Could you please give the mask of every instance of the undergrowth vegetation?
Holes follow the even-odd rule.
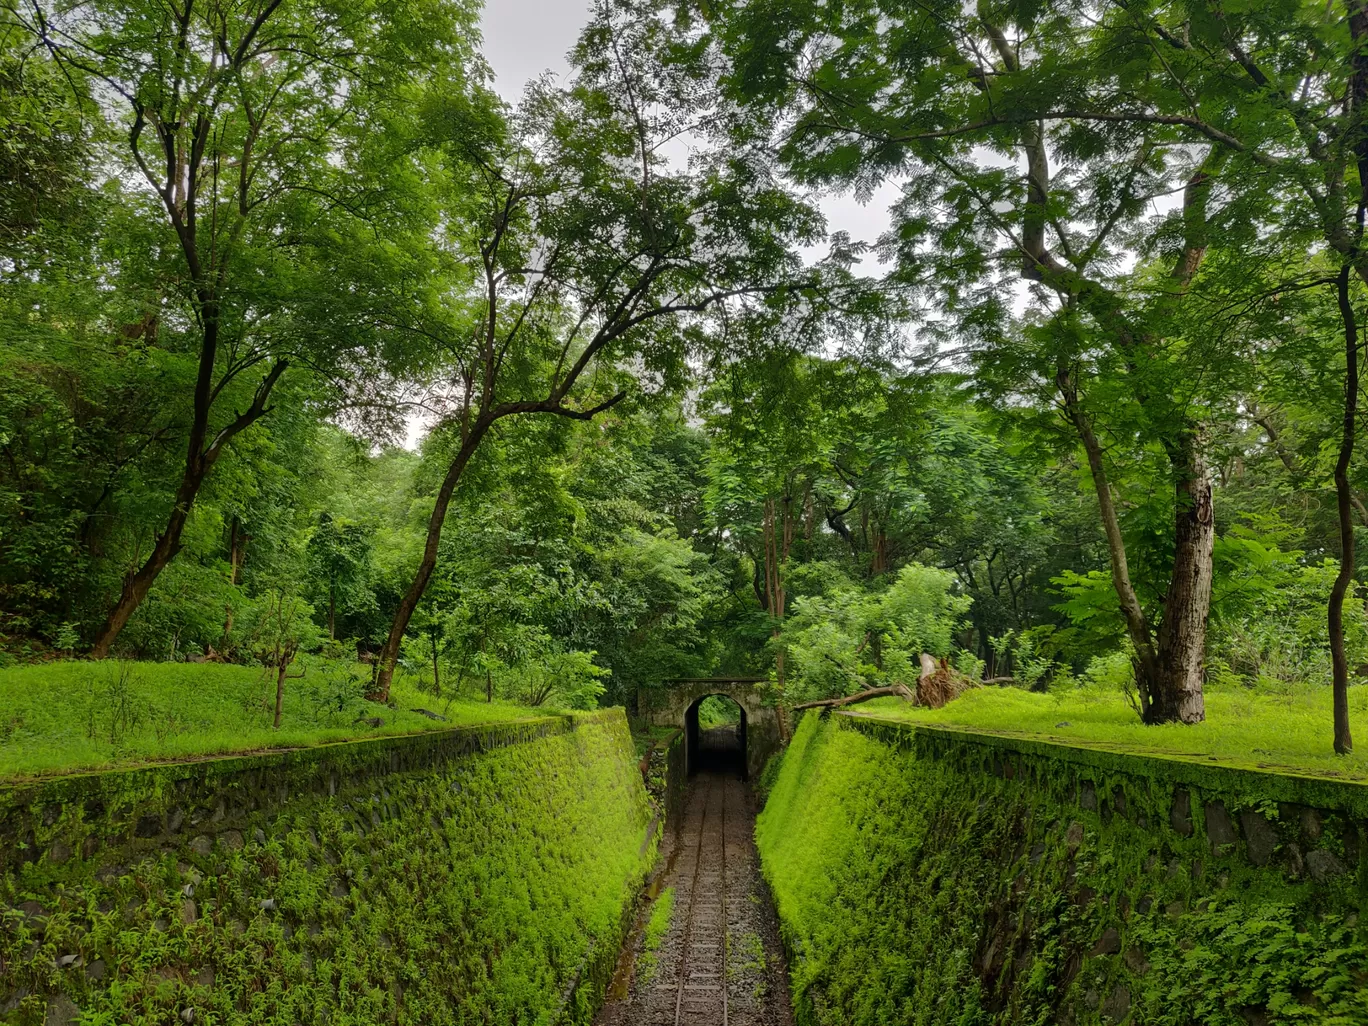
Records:
[[[1187,835],[1169,827],[1174,788],[1165,779],[1103,775],[1084,809],[1066,766],[1043,760],[1032,778],[1004,779],[956,754],[927,759],[867,736],[848,721],[808,713],[796,730],[756,829],[763,870],[773,890],[787,946],[793,952],[792,979],[798,1022],[804,1026],[1042,1023],[1248,1026],[1249,1022],[1347,1024],[1368,1020],[1368,950],[1356,925],[1352,856],[1321,822],[1265,852],[1261,867],[1204,827],[1201,804],[1218,796],[1193,794]],[[1253,807],[1285,837],[1298,830],[1298,812]]]
[[[643,936],[641,952],[637,961],[637,978],[639,986],[647,986],[654,979],[658,966],[660,946],[669,928],[674,908],[675,892],[673,887],[664,889],[654,903]]]
[[[143,762],[306,745],[375,735],[413,733],[456,725],[525,718],[554,712],[548,708],[530,709],[506,703],[435,697],[417,690],[407,678],[399,676],[391,693],[392,708],[363,701],[367,668],[358,664],[303,657],[293,668],[284,693],[281,727],[273,728],[277,673],[266,668],[227,664],[66,661],[0,668],[0,777],[122,766]]]
[[[698,709],[698,722],[700,730],[708,730],[716,727],[740,724],[741,710],[735,701],[720,695],[710,695],[701,700]]]

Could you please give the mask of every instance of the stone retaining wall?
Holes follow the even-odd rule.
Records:
[[[1353,783],[989,735],[839,713],[824,720],[808,712],[787,751],[757,831],[761,853],[790,949],[799,1022],[829,1024],[1139,1024],[1241,1026],[1293,1023],[1368,1023],[1368,938],[1361,923],[1368,903],[1368,787]]]
[[[648,804],[620,709],[282,752],[68,777],[0,790],[0,1018],[9,1023],[289,1023],[481,1023],[489,1021],[588,1021],[611,971],[624,914],[654,854]]]

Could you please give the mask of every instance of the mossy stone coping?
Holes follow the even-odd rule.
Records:
[[[252,814],[283,805],[301,794],[335,795],[345,778],[349,785],[370,777],[429,768],[478,753],[572,730],[575,724],[613,716],[613,710],[563,715],[449,728],[416,735],[396,735],[331,743],[303,748],[214,757],[0,783],[0,874],[48,854],[59,863],[76,850],[89,859],[103,846],[159,847],[162,842],[188,831],[211,835]]]
[[[1144,830],[1204,838],[1212,856],[1242,856],[1255,867],[1281,868],[1289,880],[1308,878],[1323,882],[1335,877],[1355,879],[1359,906],[1368,911],[1368,784],[1256,767],[1240,767],[1206,762],[1200,758],[1152,754],[1103,743],[1076,744],[941,725],[928,725],[838,710],[839,722],[893,749],[1006,779],[1029,779],[1080,811],[1127,818]]]
[[[1067,742],[945,725],[930,725],[854,712],[835,713],[864,733],[895,746],[911,745],[929,755],[952,746],[977,746],[992,752],[1032,756],[1102,773],[1113,772],[1264,801],[1289,803],[1342,813],[1356,819],[1368,819],[1368,783],[1351,780],[1342,780],[1263,765],[1235,766],[1199,756],[1139,751],[1129,746],[1104,742]]]

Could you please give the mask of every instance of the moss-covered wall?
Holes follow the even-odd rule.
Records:
[[[681,812],[686,786],[685,745],[685,731],[677,729],[666,737],[658,739],[649,745],[639,765],[660,828],[674,823]]]
[[[1368,938],[1359,923],[1368,890],[1368,852],[1364,843],[1368,787],[887,723],[863,717],[808,713],[794,734],[757,827],[758,846],[792,956],[793,988],[799,1023],[843,1024],[1218,1024],[1224,1026],[1285,1023],[1368,1024]]]
[[[203,1024],[550,1023],[587,1021],[611,973],[626,912],[655,851],[648,804],[622,711],[327,746],[292,752],[66,778],[0,792],[0,1021],[19,1024]]]

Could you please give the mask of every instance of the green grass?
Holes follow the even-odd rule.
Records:
[[[655,901],[644,932],[641,954],[638,959],[637,969],[639,985],[644,987],[652,981],[658,967],[658,950],[669,928],[674,906],[674,888],[666,888]]]
[[[740,723],[741,708],[731,699],[718,695],[711,695],[704,698],[699,705],[698,716],[700,729],[704,730]]]
[[[924,723],[1155,755],[1211,761],[1242,768],[1257,768],[1355,780],[1368,780],[1368,685],[1350,688],[1351,726],[1359,731],[1359,750],[1348,756],[1335,756],[1331,744],[1332,707],[1330,690],[1322,688],[1270,693],[1225,689],[1206,693],[1206,722],[1194,725],[1143,725],[1122,695],[1082,689],[1062,695],[1033,693],[1014,688],[987,687],[971,691],[938,711],[914,707],[897,699],[877,699],[856,707],[852,712]]]
[[[660,726],[650,725],[639,721],[633,725],[631,733],[638,760],[642,757],[658,743],[671,737],[679,728],[671,726]]]
[[[358,697],[366,668],[347,664],[305,663],[305,677],[287,680],[281,728],[272,729],[276,678],[260,667],[209,664],[65,661],[0,669],[0,780],[216,755],[296,747],[355,738],[424,732],[458,725],[531,718],[555,711],[472,700],[447,701],[419,691],[400,673],[391,691],[397,710],[365,702]],[[421,707],[448,718],[441,723],[411,711]],[[355,722],[359,716],[382,718],[379,729]]]

